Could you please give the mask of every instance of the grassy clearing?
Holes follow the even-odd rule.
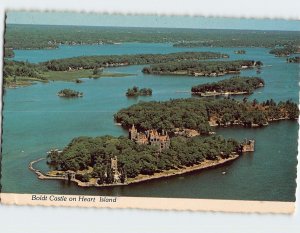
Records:
[[[22,76],[22,77],[17,76],[16,79],[12,77],[9,77],[5,78],[5,82],[4,86],[10,88],[33,85],[32,84],[35,82],[40,82],[59,81],[74,82],[82,78],[93,78],[95,79],[105,77],[117,78],[118,77],[125,77],[134,75],[135,74],[120,73],[104,72],[100,74],[96,75],[93,75],[93,70],[77,70],[75,71],[52,71],[44,72],[42,75],[43,79]]]
[[[74,71],[49,71],[44,73],[43,75],[47,80],[52,81],[75,81],[80,78],[92,78],[111,77],[121,77],[132,76],[133,74],[120,73],[116,73],[104,72],[100,74],[96,75],[93,75],[93,70],[78,70]]]

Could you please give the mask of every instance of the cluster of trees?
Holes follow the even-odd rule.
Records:
[[[4,48],[4,58],[10,58],[14,57],[15,54],[14,53],[13,49],[9,48]]]
[[[114,116],[115,120],[125,128],[129,128],[134,124],[137,128],[141,130],[156,129],[161,130],[163,129],[173,133],[176,128],[185,128],[197,130],[201,134],[208,134],[211,130],[209,122],[214,122],[219,125],[227,125],[234,124],[243,125],[249,127],[256,125],[263,126],[269,121],[279,119],[298,119],[299,111],[297,104],[290,101],[282,102],[274,105],[260,104],[255,100],[249,103],[246,99],[242,102],[231,99],[218,99],[204,98],[200,99],[190,98],[188,99],[175,99],[163,102],[152,101],[150,102],[142,102],[120,110]]]
[[[130,97],[143,96],[151,96],[152,94],[152,89],[150,88],[142,88],[140,89],[136,86],[132,87],[134,88],[128,88],[127,93],[126,91],[126,96]]]
[[[235,60],[233,61],[184,61],[170,62],[151,65],[143,68],[142,72],[146,74],[178,74],[206,76],[215,73],[216,75],[225,74],[229,72],[238,72],[244,67],[262,66],[264,64],[260,61],[246,60]]]
[[[252,46],[259,47],[274,47],[278,45],[282,46],[294,43],[300,44],[300,32],[266,31],[240,30],[191,29],[161,28],[132,28],[98,27],[76,26],[32,25],[16,25],[8,24],[5,33],[5,47],[17,49],[32,49],[55,48],[62,44],[74,45],[77,44],[109,44],[117,42],[172,42],[185,41],[174,46],[192,46],[188,43],[198,43],[198,46],[215,46],[230,47],[243,46],[248,47]]]
[[[76,171],[88,169],[89,167],[93,168],[91,173],[82,175],[76,175],[77,178],[83,181],[87,181],[92,177],[99,179],[98,183],[113,183],[113,176],[111,166],[111,158],[117,156],[118,162],[118,170],[121,175],[121,182],[124,182],[125,177],[133,178],[140,174],[151,175],[157,172],[174,168],[176,169],[185,166],[190,166],[201,162],[205,160],[215,160],[221,157],[228,158],[232,152],[238,152],[239,147],[239,143],[232,139],[226,140],[219,136],[201,137],[196,137],[189,139],[182,137],[175,137],[171,139],[170,148],[158,154],[155,147],[148,145],[140,145],[124,137],[100,136],[102,137],[84,137],[74,138],[64,150],[60,154],[53,152],[48,155],[49,162],[55,169],[62,170],[71,170]]]
[[[84,95],[82,94],[84,93],[80,92],[74,90],[68,89],[62,89],[64,90],[60,90],[58,93],[58,96],[63,97],[81,97]]]
[[[3,75],[4,78],[9,77],[13,77],[18,76],[27,77],[40,78],[42,79],[42,75],[43,71],[39,65],[38,67],[38,65],[26,62],[12,61],[5,59],[4,58]]]
[[[219,53],[209,52],[177,52],[179,53],[159,54],[144,54],[122,55],[113,55],[91,56],[85,56],[69,58],[53,60],[46,62],[40,64],[48,68],[47,69],[55,71],[66,71],[70,69],[93,69],[103,67],[129,65],[147,64],[168,62],[169,61],[177,62],[183,60],[193,60],[212,59],[228,57],[228,55]]]
[[[300,63],[300,57],[298,56],[295,57],[287,58],[287,62],[290,63]]]
[[[272,49],[272,50],[268,53],[273,54],[278,57],[282,57],[289,56],[292,54],[296,53],[298,50],[297,46],[296,46],[288,45],[290,46],[286,46]]]
[[[260,87],[264,86],[264,80],[260,78],[256,77],[232,77],[232,78],[211,83],[202,84],[195,86],[191,87],[191,92],[194,94],[199,94],[207,92],[215,92],[219,93],[228,92],[245,92],[249,94],[253,93],[254,90]]]

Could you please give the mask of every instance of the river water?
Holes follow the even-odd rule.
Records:
[[[3,115],[2,176],[2,191],[8,193],[43,193],[66,194],[107,195],[125,196],[201,198],[251,200],[294,201],[296,185],[297,145],[298,125],[297,121],[284,121],[273,123],[264,128],[253,129],[237,128],[225,128],[216,129],[217,134],[241,140],[245,138],[252,138],[256,140],[256,152],[243,154],[238,160],[220,167],[196,172],[189,174],[121,187],[97,188],[81,188],[67,182],[59,181],[40,181],[28,168],[29,161],[45,156],[47,151],[52,148],[64,148],[73,137],[84,136],[112,135],[116,136],[128,134],[119,126],[115,125],[112,115],[120,109],[141,101],[158,100],[168,100],[172,98],[185,98],[192,97],[187,93],[193,85],[215,81],[231,77],[231,75],[213,78],[176,76],[160,76],[144,75],[140,72],[143,66],[129,66],[127,67],[109,68],[108,71],[134,74],[132,76],[116,78],[84,79],[82,84],[67,82],[38,83],[32,86],[5,90]],[[297,64],[287,64],[284,58],[276,58],[269,54],[267,49],[259,48],[244,48],[248,53],[244,55],[238,55],[233,52],[242,48],[173,48],[171,44],[139,43],[125,43],[118,45],[100,45],[62,46],[58,49],[52,50],[16,50],[14,59],[19,61],[40,62],[52,59],[86,55],[154,53],[166,53],[184,51],[215,51],[229,54],[231,59],[247,59],[260,60],[266,65],[259,76],[265,80],[265,87],[257,90],[249,98],[261,101],[272,98],[276,101],[292,99],[298,103],[298,76],[299,68]],[[153,89],[153,96],[129,99],[125,97],[126,90],[134,85]],[[65,88],[71,88],[84,93],[84,98],[70,99],[58,98],[57,92]],[[243,71],[242,75],[249,76],[258,76],[255,70]],[[45,164],[40,163],[39,168],[48,169]]]

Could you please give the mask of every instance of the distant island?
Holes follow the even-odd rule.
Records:
[[[298,56],[295,57],[287,58],[287,62],[290,63],[300,63],[300,57]]]
[[[58,92],[58,96],[63,97],[71,98],[76,97],[81,97],[84,95],[82,94],[84,93],[80,92],[74,90],[68,89],[64,89]]]
[[[244,50],[237,50],[233,52],[236,54],[246,54],[246,51]]]
[[[143,88],[139,89],[139,87],[135,86],[133,88],[129,88],[126,93],[126,96],[129,97],[146,96],[151,96],[152,94],[152,89],[150,88]]]
[[[120,110],[114,115],[115,121],[119,123],[126,129],[130,128],[133,123],[140,130],[156,129],[161,130],[163,129],[172,134],[180,130],[190,129],[195,130],[200,134],[209,135],[212,131],[212,126],[229,126],[238,125],[246,127],[260,127],[268,125],[268,122],[286,119],[298,119],[299,111],[297,104],[290,101],[275,103],[272,99],[260,103],[256,100],[249,102],[245,100],[241,102],[233,99],[191,98],[187,99],[177,99],[161,102],[156,101],[146,102],[142,102]]]
[[[264,80],[260,78],[256,77],[232,77],[232,78],[211,83],[203,84],[198,85],[191,88],[192,95],[207,96],[230,95],[252,94],[255,89],[265,86],[264,85]]]
[[[198,76],[210,76],[208,77],[222,76],[228,74],[239,74],[242,69],[249,69],[257,67],[258,68],[264,64],[260,61],[246,60],[235,60],[233,61],[202,61],[204,62],[196,61],[182,61],[163,63],[150,65],[149,67],[144,67],[142,72],[146,74],[163,75],[177,75]]]
[[[96,67],[113,67],[145,64],[162,63],[172,61],[176,62],[184,60],[204,60],[209,59],[228,58],[230,55],[213,52],[177,52],[179,53],[159,54],[140,54],[118,55],[111,55],[89,56],[84,56],[69,58],[51,60],[46,62],[41,63],[41,65],[46,67],[48,70],[57,71],[63,71],[83,69],[93,69]]]
[[[282,46],[292,44],[300,44],[299,32],[283,31],[279,33],[275,31],[255,30],[226,30],[204,29],[189,29],[167,28],[146,28],[124,27],[97,27],[77,26],[47,25],[27,25],[7,24],[5,32],[5,47],[16,49],[55,49],[62,45],[91,45],[114,44],[130,42],[151,43],[174,43],[174,47],[253,47],[262,47],[271,48],[278,45]],[[220,32],[222,35],[220,38]]]
[[[179,53],[161,54],[144,54],[122,55],[85,56],[52,60],[36,64],[26,62],[12,61],[4,58],[3,76],[4,78],[4,87],[12,87],[29,85],[36,81],[44,82],[53,81],[71,81],[76,82],[80,78],[120,77],[124,77],[132,75],[127,73],[112,73],[104,72],[103,68],[112,67],[147,64],[175,61],[188,61],[190,60],[195,61],[209,59],[228,58],[230,55],[212,52],[177,52]]]
[[[273,54],[277,57],[286,57],[292,55],[290,54],[300,53],[300,48],[296,46],[289,45],[287,46],[271,49],[269,53],[272,54]]]

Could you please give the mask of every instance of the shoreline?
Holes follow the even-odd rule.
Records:
[[[108,187],[121,186],[144,182],[156,179],[165,178],[173,176],[180,175],[196,171],[199,171],[219,166],[234,160],[239,159],[240,155],[236,153],[235,154],[231,154],[229,158],[225,159],[220,158],[219,160],[206,160],[199,164],[196,164],[189,167],[184,167],[180,169],[175,169],[165,170],[161,172],[155,173],[152,175],[141,175],[141,174],[134,178],[129,178],[126,183],[101,184],[97,184],[96,179],[92,179],[88,182],[83,182],[79,180],[75,179],[70,180],[66,179],[63,175],[53,175],[45,174],[39,170],[34,168],[34,164],[47,159],[45,158],[40,158],[36,160],[31,161],[28,168],[37,175],[38,179],[45,180],[63,180],[72,182],[76,183],[80,187]],[[57,173],[64,174],[66,172],[57,171]],[[50,171],[53,173],[56,171]]]
[[[197,95],[201,97],[206,97],[217,96],[221,96],[225,95],[223,96],[236,95],[250,95],[250,93],[245,91],[240,91],[242,92],[192,92],[191,91],[192,95]]]

